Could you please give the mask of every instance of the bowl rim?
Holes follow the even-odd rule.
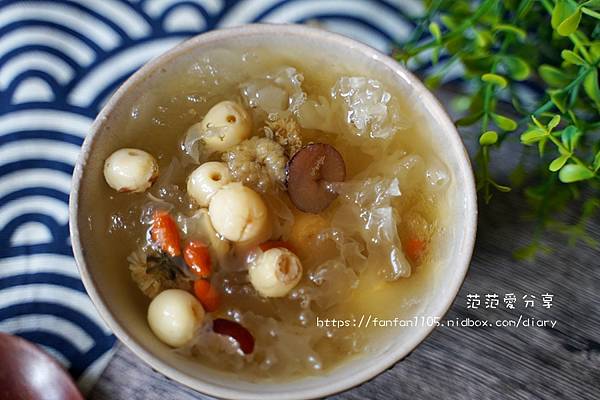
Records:
[[[344,391],[369,381],[409,355],[415,348],[431,334],[435,326],[423,326],[419,332],[401,346],[391,347],[384,362],[370,369],[362,369],[341,379],[316,388],[308,388],[291,393],[282,391],[263,393],[249,392],[200,380],[168,365],[134,340],[115,318],[98,290],[86,263],[79,233],[79,193],[84,170],[91,149],[100,133],[99,129],[122,97],[139,82],[143,81],[148,74],[194,47],[221,40],[244,36],[258,36],[272,34],[290,35],[327,41],[331,44],[343,48],[350,48],[384,65],[399,78],[403,78],[417,94],[421,105],[426,104],[434,110],[436,118],[444,125],[446,133],[458,158],[458,171],[463,171],[466,202],[461,205],[467,210],[462,245],[458,252],[461,265],[453,266],[461,271],[448,286],[451,290],[443,301],[438,302],[435,317],[443,318],[450,308],[459,292],[468,271],[474,247],[477,227],[477,197],[473,172],[468,154],[458,132],[444,108],[433,94],[410,72],[390,57],[367,45],[342,35],[316,28],[294,24],[269,24],[259,23],[219,29],[199,34],[180,43],[142,66],[122,84],[100,111],[83,143],[73,172],[72,185],[69,200],[69,220],[70,236],[75,260],[85,288],[102,318],[117,337],[136,355],[160,373],[199,392],[220,398],[251,399],[259,397],[263,399],[296,399],[319,398]]]

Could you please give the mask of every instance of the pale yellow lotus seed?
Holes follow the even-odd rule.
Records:
[[[120,192],[143,192],[149,188],[158,176],[158,166],[156,161],[152,155],[142,150],[131,148],[124,148],[116,151],[107,158],[104,165],[104,176],[107,183],[110,187]]]

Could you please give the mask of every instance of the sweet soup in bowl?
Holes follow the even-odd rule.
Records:
[[[100,121],[100,129],[108,140],[90,155],[86,163],[96,165],[79,184],[78,235],[86,246],[81,257],[94,266],[94,295],[125,305],[110,316],[120,323],[126,318],[138,321],[126,337],[144,334],[146,343],[167,349],[172,360],[220,372],[246,382],[280,382],[327,375],[346,362],[383,350],[378,346],[417,328],[415,324],[432,324],[423,313],[433,294],[456,290],[464,270],[446,284],[439,279],[454,251],[449,243],[456,241],[457,176],[431,130],[414,94],[364,62],[336,63],[331,54],[304,52],[281,39],[266,46],[259,41],[233,42],[179,55],[176,62],[167,59],[139,84],[146,89],[120,96],[112,115]]]

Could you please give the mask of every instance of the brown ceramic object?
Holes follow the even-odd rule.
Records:
[[[84,400],[82,396],[66,371],[53,359],[37,346],[26,340],[16,336],[0,333],[0,400]]]

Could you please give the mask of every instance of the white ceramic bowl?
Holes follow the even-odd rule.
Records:
[[[236,45],[286,46],[302,54],[321,57],[324,63],[359,65],[387,84],[394,85],[409,98],[415,111],[421,114],[422,131],[435,143],[437,155],[448,168],[452,178],[448,193],[450,223],[446,228],[441,252],[443,261],[436,266],[435,281],[426,299],[420,306],[419,315],[442,318],[451,305],[463,281],[470,262],[476,231],[476,195],[473,176],[467,153],[453,124],[437,100],[417,79],[394,60],[365,45],[345,37],[314,28],[292,25],[249,25],[236,28],[214,31],[192,38],[145,65],[124,83],[100,113],[84,142],[81,155],[74,170],[73,186],[70,198],[70,224],[72,245],[85,287],[103,318],[121,341],[143,360],[165,375],[203,393],[223,398],[242,399],[293,399],[321,397],[345,390],[371,379],[409,354],[434,328],[426,324],[400,330],[384,337],[372,351],[352,359],[327,373],[293,381],[265,383],[252,383],[205,367],[178,355],[155,338],[146,324],[146,309],[131,296],[127,268],[121,268],[121,274],[107,273],[102,261],[88,256],[93,243],[86,243],[81,230],[88,227],[89,198],[93,198],[95,188],[102,184],[102,162],[119,143],[119,133],[111,129],[111,124],[126,116],[135,100],[152,88],[152,84],[171,66],[202,54],[205,50]]]

